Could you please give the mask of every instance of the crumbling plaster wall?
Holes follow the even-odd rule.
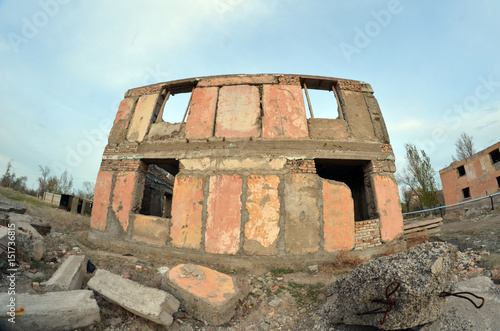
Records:
[[[380,110],[369,85],[355,81],[333,79],[318,82],[318,89],[325,81],[336,89],[341,109],[341,119],[307,119],[301,85],[308,76],[276,75],[212,77],[202,79],[179,81],[172,86],[158,84],[128,91],[120,106],[103,157],[95,192],[95,203],[90,239],[111,238],[145,243],[205,254],[216,254],[242,256],[273,256],[322,255],[343,250],[370,248],[399,237],[402,231],[402,219],[397,188],[394,178],[394,159],[387,132]],[[346,184],[321,178],[315,172],[314,161],[316,157],[349,160],[362,160],[366,163],[364,176],[371,220],[368,228],[355,226],[351,191]],[[155,160],[178,159],[181,166],[175,180],[171,219],[139,215],[147,165]],[[161,108],[168,88],[193,91],[187,123],[170,123],[161,121]]]

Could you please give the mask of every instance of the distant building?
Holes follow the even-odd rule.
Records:
[[[463,160],[453,162],[451,165],[439,171],[443,188],[444,197],[446,205],[449,205],[486,196],[500,191],[500,141],[495,144],[475,154],[471,157]]]

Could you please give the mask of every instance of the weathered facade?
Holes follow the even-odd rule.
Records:
[[[500,191],[500,142],[497,143],[475,154],[471,157],[463,160],[453,162],[451,165],[439,171],[443,188],[443,192],[446,206],[469,200],[487,196]]]
[[[172,254],[180,254],[199,260],[206,258],[224,260],[252,260],[260,262],[315,261],[324,260],[342,250],[369,250],[400,237],[402,230],[402,218],[397,187],[393,174],[395,170],[394,157],[382,115],[370,85],[363,82],[325,77],[269,74],[217,76],[172,81],[129,90],[120,105],[103,157],[96,185],[90,239],[132,245],[144,243]],[[333,102],[332,113],[339,116],[335,119],[307,117],[308,89],[330,92]],[[163,109],[170,95],[191,93],[186,122],[172,124],[163,120]],[[162,183],[147,184],[153,166],[164,170]],[[169,180],[174,180],[171,200],[167,197]],[[163,206],[158,208],[158,194],[163,197]]]

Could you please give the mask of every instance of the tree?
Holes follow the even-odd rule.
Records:
[[[79,189],[77,193],[77,196],[82,197],[82,198],[92,200],[93,198],[94,193],[95,183],[90,181],[84,181],[83,184],[82,189]]]
[[[452,157],[454,161],[457,161],[465,159],[471,157],[475,154],[475,150],[473,146],[473,140],[472,142],[473,137],[468,135],[464,132],[462,132],[460,136],[457,140],[455,144],[456,148],[456,157]]]
[[[38,188],[38,194],[41,196],[44,192],[48,191],[47,189],[50,176],[50,169],[48,166],[42,167],[40,164],[39,167],[41,174],[38,178],[39,187]]]
[[[420,154],[415,145],[406,142],[405,147],[407,160],[408,164],[402,175],[398,177],[398,181],[408,187],[410,191],[418,197],[420,208],[429,207],[433,207],[438,203],[437,198],[437,185],[434,178],[435,174],[435,171],[432,167],[429,156],[427,156],[424,150],[420,150]]]
[[[61,194],[72,194],[73,176],[69,175],[67,169],[61,174],[60,178],[59,176],[57,191],[54,193]]]
[[[25,192],[27,189],[26,185],[27,181],[27,177],[26,176],[16,177],[12,165],[12,160],[10,160],[7,165],[7,167],[6,171],[0,180],[0,185],[6,187],[10,188],[17,191]]]

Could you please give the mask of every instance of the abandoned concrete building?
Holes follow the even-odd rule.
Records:
[[[314,76],[270,74],[214,76],[171,81],[129,90],[120,105],[103,156],[96,184],[89,239],[98,242],[151,249],[200,261],[252,261],[258,263],[305,261],[324,261],[343,250],[368,252],[395,242],[401,237],[403,224],[397,185],[394,178],[395,167],[394,156],[381,112],[370,85],[361,81]],[[310,90],[317,90],[331,94],[333,118],[315,118],[309,95]],[[180,123],[170,123],[164,110],[172,96],[180,94],[191,96],[181,112],[185,116]]]
[[[465,201],[488,196],[489,195],[500,191],[500,141],[475,154],[471,157],[463,160],[453,162],[447,167],[439,171],[443,188],[443,192],[446,205],[450,205]]]

